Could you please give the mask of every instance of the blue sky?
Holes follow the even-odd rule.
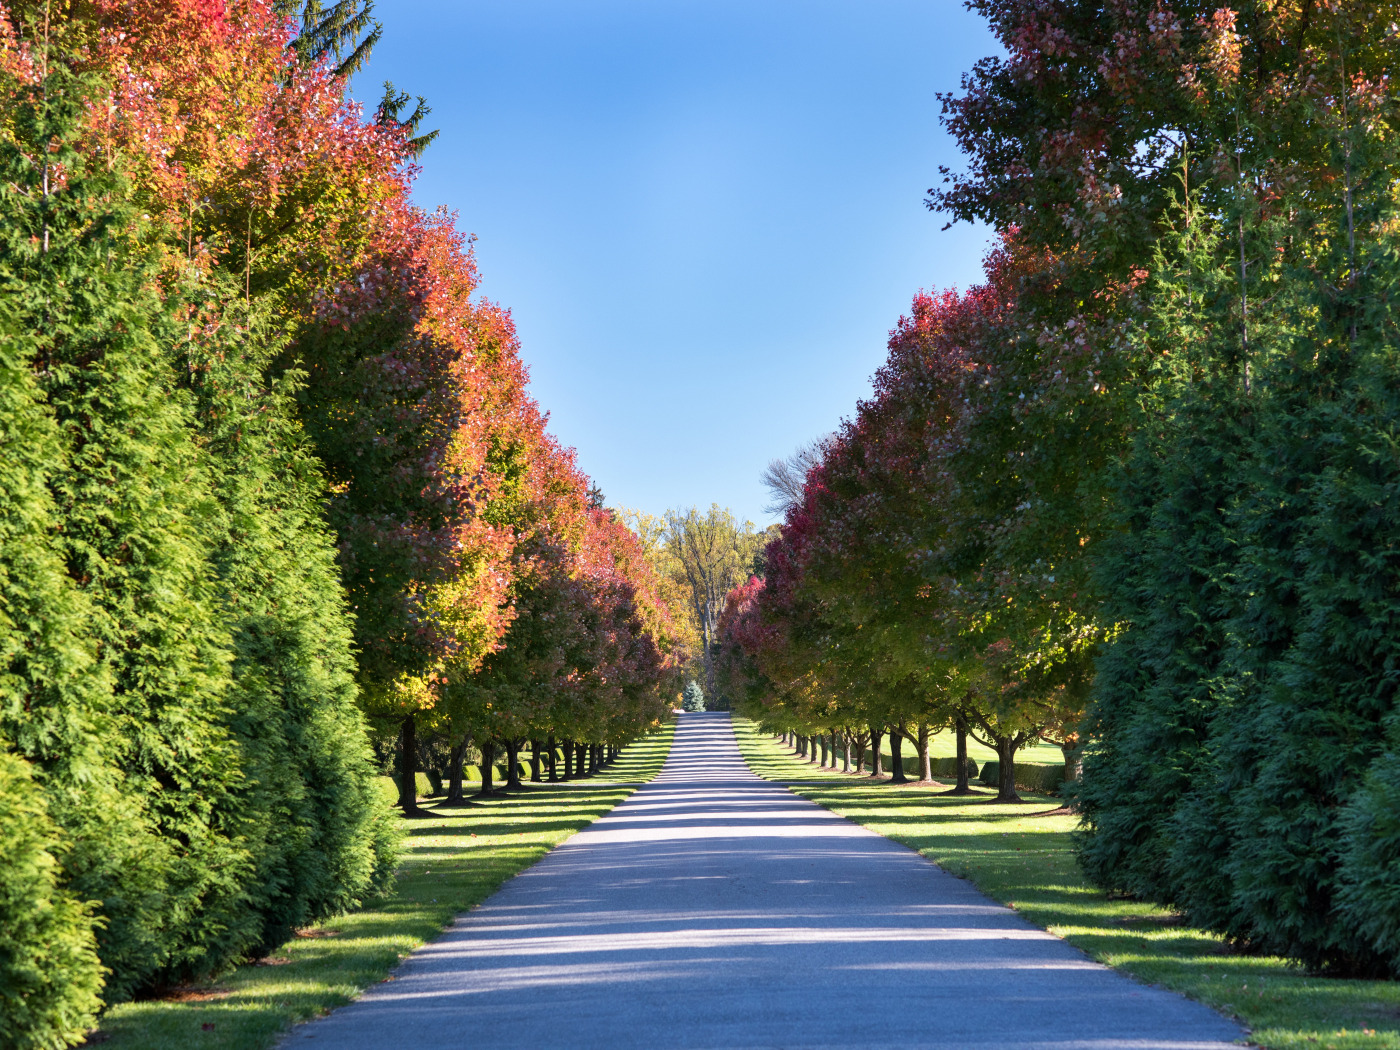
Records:
[[[849,416],[882,358],[886,335],[917,290],[976,282],[987,231],[945,223],[921,204],[941,165],[960,166],[957,151],[938,123],[937,92],[956,88],[962,72],[997,47],[982,23],[954,0],[747,0],[378,0],[385,35],[354,87],[359,98],[376,102],[382,80],[428,100],[439,139],[426,151],[414,199],[427,208],[445,205],[459,213],[459,227],[476,235],[483,294],[512,309],[536,396],[551,416],[551,428],[601,486],[610,503],[649,511],[716,502],[764,525],[762,467]]]

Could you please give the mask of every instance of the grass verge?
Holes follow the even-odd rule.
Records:
[[[1400,1050],[1400,982],[1317,978],[1279,958],[1232,954],[1217,935],[1177,924],[1175,916],[1147,903],[1112,899],[1091,885],[1080,872],[1070,845],[1075,817],[1057,812],[1058,800],[1027,795],[1025,805],[991,805],[991,794],[959,797],[946,796],[947,784],[895,786],[863,776],[820,770],[747,721],[735,719],[735,729],[744,758],[760,777],[787,783],[795,792],[837,813],[912,848],[1098,960],[1146,982],[1173,989],[1240,1019],[1251,1032],[1251,1043],[1274,1050]]]
[[[628,746],[611,767],[593,778],[552,785],[529,785],[519,794],[495,797],[466,808],[429,808],[430,816],[409,821],[406,850],[393,893],[356,911],[304,930],[272,956],[241,967],[212,985],[182,989],[166,999],[119,1004],[108,1012],[88,1044],[101,1043],[103,1050],[253,1050],[270,1047],[290,1025],[317,1017],[351,1001],[370,984],[383,980],[406,955],[439,934],[455,915],[483,901],[506,880],[612,808],[659,771],[671,746],[673,724]]]

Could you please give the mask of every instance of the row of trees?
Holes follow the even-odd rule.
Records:
[[[476,296],[475,259],[450,215],[423,213],[408,200],[425,110],[391,89],[369,118],[347,96],[346,82],[379,34],[360,0],[296,7],[259,0],[18,0],[0,12],[0,819],[0,1044],[62,1046],[80,1039],[101,1005],[212,973],[267,951],[300,927],[381,891],[395,868],[400,832],[377,791],[367,726],[387,724],[410,735],[417,718],[440,719],[480,743],[551,732],[598,746],[620,743],[664,715],[677,691],[675,630],[638,540],[608,510],[589,504],[589,485],[530,397],[509,314]]]
[[[978,288],[919,297],[894,331],[872,395],[828,442],[767,556],[768,573],[732,593],[722,628],[726,672],[773,727],[967,725],[999,750],[1006,799],[1015,747],[1037,733],[1082,749],[1080,858],[1101,885],[1171,906],[1242,947],[1283,954],[1335,972],[1394,973],[1400,966],[1400,778],[1396,668],[1397,318],[1396,4],[1295,1],[1250,4],[975,0],[1007,52],[978,64],[943,102],[945,124],[963,145],[969,165],[931,192],[930,205],[957,220],[986,220],[1000,232]]]

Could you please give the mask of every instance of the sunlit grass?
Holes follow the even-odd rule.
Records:
[[[92,1041],[101,1041],[105,1050],[200,1048],[240,1050],[269,1047],[289,1025],[316,1017],[352,1000],[368,985],[384,979],[405,956],[437,935],[459,913],[483,901],[506,880],[612,808],[659,771],[671,746],[673,726],[669,726],[627,747],[613,764],[593,778],[552,785],[528,785],[523,792],[456,809],[429,808],[430,816],[408,821],[408,844],[392,895],[304,932],[260,964],[243,966],[211,986],[181,990],[184,1001],[162,1000],[122,1004],[109,1011]]]
[[[1057,746],[1038,740],[1017,752],[1017,763],[1041,765],[1054,765],[1063,764],[1063,753]],[[956,757],[956,735],[951,729],[930,735],[929,752],[933,759]],[[969,735],[967,742],[967,754],[980,766],[985,762],[998,759],[995,751],[978,742]],[[884,768],[888,769],[892,754],[889,737],[882,737],[881,750],[884,760]],[[912,762],[918,753],[912,744],[906,740],[902,746],[902,757]],[[868,768],[869,762],[868,751],[864,759]]]
[[[1312,976],[1282,959],[1232,954],[1215,934],[1172,924],[1175,916],[1145,903],[1110,899],[1085,880],[1073,856],[1070,839],[1076,818],[1058,811],[1059,800],[1025,795],[1025,805],[1001,805],[990,802],[991,794],[949,798],[946,784],[895,786],[863,776],[820,770],[744,720],[734,720],[740,748],[753,770],[765,778],[788,782],[797,793],[918,851],[1097,959],[1147,982],[1177,990],[1240,1019],[1252,1032],[1251,1042],[1279,1050],[1400,1048],[1400,983],[1379,981],[1339,980]]]

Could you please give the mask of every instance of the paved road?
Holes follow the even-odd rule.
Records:
[[[562,845],[405,962],[394,981],[374,986],[358,1002],[294,1031],[285,1045],[373,1050],[595,1048],[899,1048],[1106,1050],[1117,1047],[1203,1050],[1226,1047],[1244,1035],[1238,1026],[1179,996],[1133,982],[1101,966],[912,852],[753,775],[742,762],[725,714],[684,715],[663,773],[606,816]]]

